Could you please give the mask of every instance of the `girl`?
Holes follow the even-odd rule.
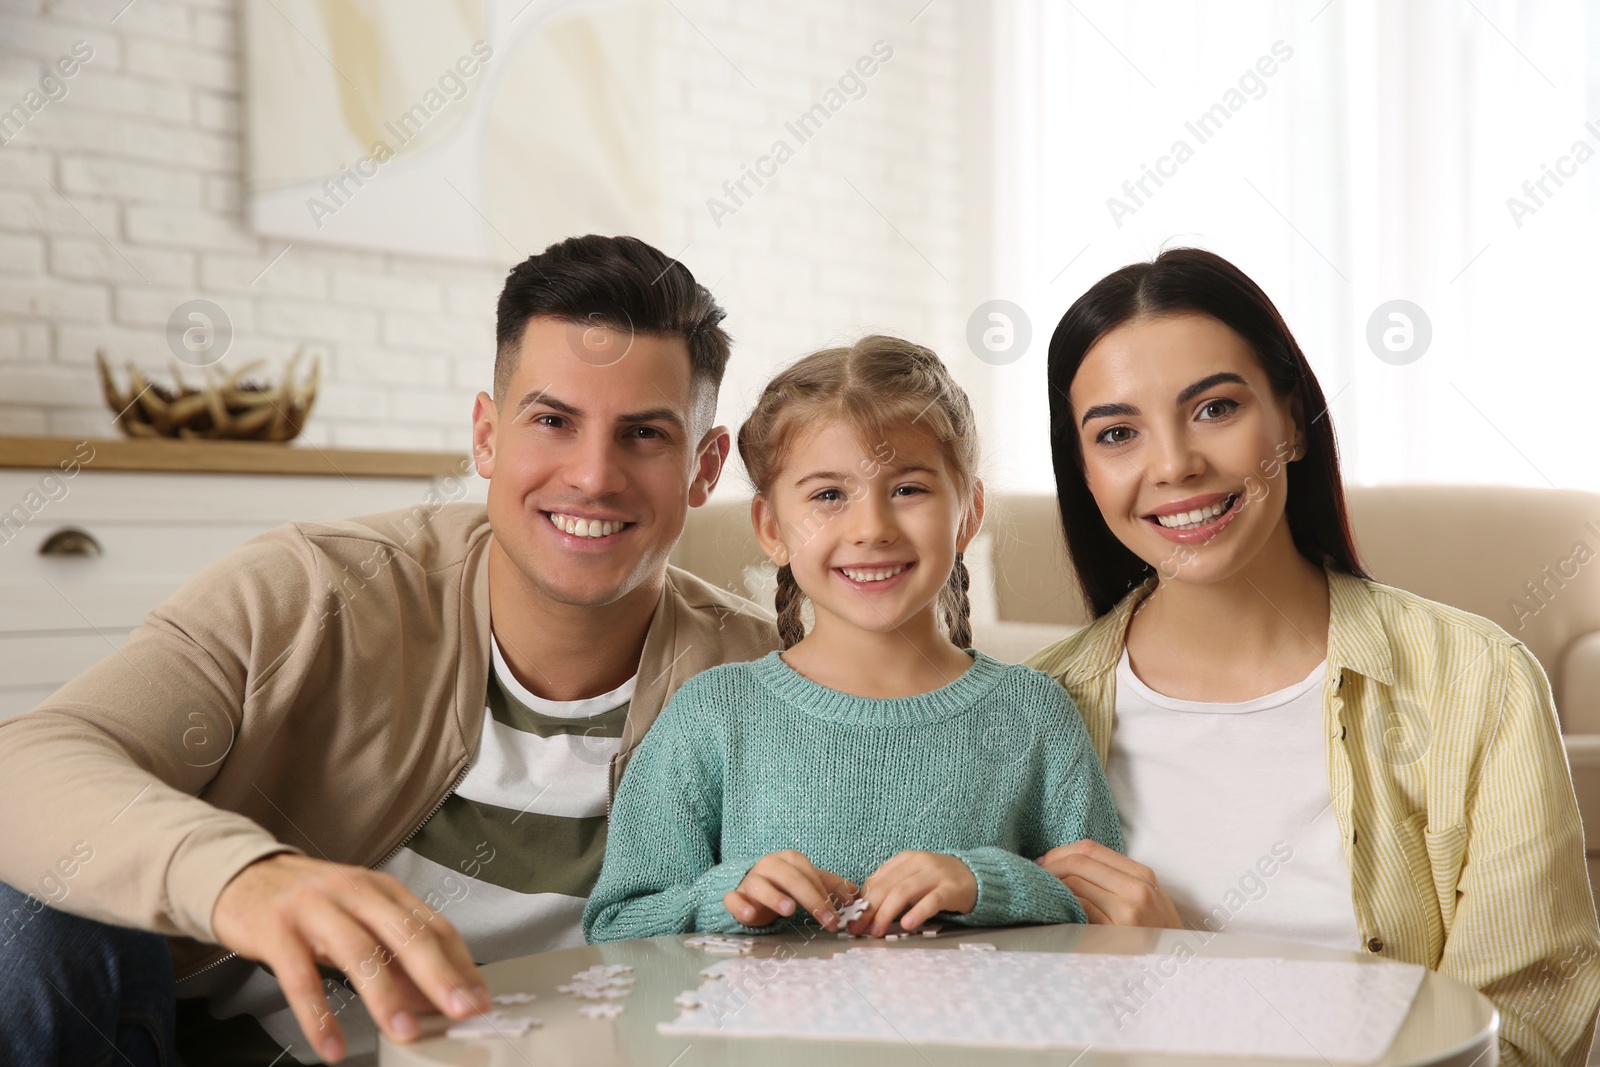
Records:
[[[1232,264],[1209,252],[1178,248],[1105,277],[1068,310],[1049,344],[1052,446],[1061,517],[1074,570],[1098,621],[1028,661],[1058,679],[1078,704],[1107,770],[1130,846],[1125,857],[1087,842],[1051,852],[1041,861],[1074,890],[1092,921],[1283,935],[1433,967],[1483,991],[1500,1009],[1503,1063],[1582,1064],[1600,997],[1600,936],[1585,870],[1583,837],[1548,682],[1525,646],[1488,621],[1370,580],[1350,535],[1328,405],[1302,352],[1267,296]]]
[[[911,931],[940,913],[973,925],[1085,921],[1073,892],[1030,858],[1083,837],[1120,850],[1120,831],[1101,769],[1071,700],[1044,675],[971,650],[963,551],[977,533],[984,512],[974,422],[968,399],[933,352],[896,338],[876,336],[804,358],[769,383],[737,442],[755,487],[751,518],[762,549],[779,568],[776,607],[785,649],[757,661],[713,667],[685,683],[643,740],[618,789],[602,873],[584,912],[585,934],[593,942],[704,930],[726,932],[763,930],[803,909],[829,930],[838,928],[838,909],[859,895],[868,905],[848,929],[881,937],[895,920]],[[816,619],[807,633],[801,611],[808,601]]]

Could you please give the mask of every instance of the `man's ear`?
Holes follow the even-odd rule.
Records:
[[[494,467],[494,451],[498,408],[489,393],[480,392],[475,399],[472,428],[472,457],[478,473],[484,479],[491,479]]]
[[[731,450],[731,437],[726,427],[718,426],[709,431],[698,452],[694,477],[689,488],[688,504],[692,507],[700,507],[706,503],[725,468],[726,462]]]
[[[981,479],[976,479],[974,485],[972,506],[963,514],[961,526],[958,532],[957,545],[958,551],[965,552],[972,541],[980,531],[985,511],[985,488]]]
[[[787,546],[783,544],[780,530],[775,512],[767,498],[758,493],[751,500],[751,520],[754,533],[763,552],[774,564],[780,567],[789,564],[789,555]]]

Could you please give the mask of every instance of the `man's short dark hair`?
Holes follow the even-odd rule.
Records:
[[[518,362],[519,347],[529,319],[539,317],[685,340],[689,351],[692,389],[709,386],[712,408],[729,358],[730,339],[720,325],[726,313],[685,266],[642,240],[627,236],[590,235],[561,240],[511,269],[498,303],[494,384],[496,401],[503,400]]]

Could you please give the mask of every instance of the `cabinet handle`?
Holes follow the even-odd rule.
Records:
[[[75,527],[65,527],[50,534],[37,550],[41,556],[70,557],[97,557],[103,555],[103,549],[99,542],[88,532]]]

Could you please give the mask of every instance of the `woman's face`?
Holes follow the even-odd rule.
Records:
[[[1108,526],[1119,540],[1166,579],[1207,585],[1237,575],[1250,564],[1285,520],[1286,463],[1296,456],[1304,438],[1289,400],[1275,396],[1264,370],[1245,340],[1221,322],[1204,314],[1184,313],[1133,321],[1108,332],[1088,350],[1069,389],[1087,483]]]

